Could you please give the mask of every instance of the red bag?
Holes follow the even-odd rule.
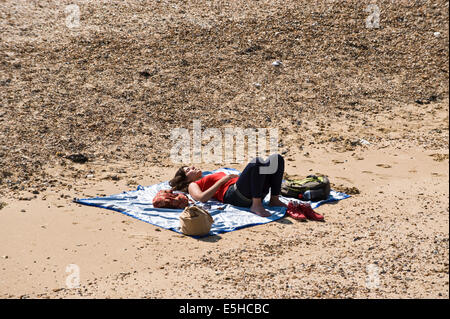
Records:
[[[176,194],[171,190],[160,190],[156,195],[153,200],[153,206],[156,208],[166,208],[179,209],[183,209],[188,206],[188,204],[189,200],[188,200],[187,196],[181,193],[176,193]]]

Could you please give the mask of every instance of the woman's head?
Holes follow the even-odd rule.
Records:
[[[188,185],[192,182],[194,182],[202,178],[202,171],[199,169],[193,166],[184,166],[180,168],[179,168],[176,173],[173,179],[169,181],[169,185],[171,186],[173,190],[177,190],[185,192],[187,192]]]

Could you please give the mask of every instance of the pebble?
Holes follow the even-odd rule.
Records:
[[[365,145],[370,145],[370,141],[369,143],[368,141],[364,139],[360,139],[359,143],[360,141],[360,144]]]
[[[277,66],[277,67],[282,65],[283,63],[279,60],[277,60],[272,63],[273,66]]]

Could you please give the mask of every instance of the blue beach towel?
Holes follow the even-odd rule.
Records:
[[[153,199],[157,192],[163,189],[170,189],[168,181],[148,186],[138,186],[137,190],[124,192],[120,194],[103,197],[99,197],[83,199],[74,199],[76,203],[108,209],[120,212],[145,222],[180,233],[179,216],[183,210],[181,209],[175,209],[155,208],[152,204]],[[212,227],[208,235],[215,235],[251,226],[268,223],[284,217],[286,208],[280,207],[269,207],[268,202],[270,198],[270,194],[267,195],[263,202],[264,206],[272,215],[269,217],[261,217],[255,214],[251,213],[249,209],[226,204],[212,199],[205,203],[193,200],[189,194],[186,194],[188,198],[194,201],[196,205],[205,209],[210,213],[214,220]],[[349,195],[333,191],[331,191],[330,197],[326,200],[318,202],[310,202],[313,209],[325,203],[339,200],[350,197]],[[203,172],[203,176],[219,172],[224,172],[227,174],[240,174],[238,170],[230,168],[222,168],[216,170]],[[286,203],[297,200],[280,196],[280,200]]]

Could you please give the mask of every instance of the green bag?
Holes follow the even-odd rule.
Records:
[[[329,180],[327,176],[323,176],[309,175],[305,179],[299,180],[289,180],[283,181],[281,189],[281,195],[285,197],[289,197],[299,199],[303,199],[303,195],[307,190],[311,191],[309,200],[316,201],[327,199],[329,197],[331,188]]]

